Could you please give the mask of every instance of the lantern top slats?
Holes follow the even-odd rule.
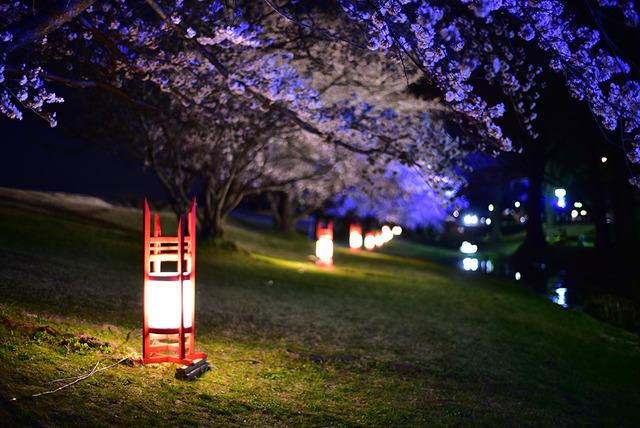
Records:
[[[150,239],[150,243],[161,243],[159,244],[166,243],[177,244],[178,242],[178,237],[174,236],[160,236],[158,237],[151,237]]]
[[[149,257],[149,261],[154,262],[178,262],[179,260],[179,255],[176,253],[172,254],[151,254]],[[185,261],[188,261],[192,258],[188,255],[185,255],[184,258]]]

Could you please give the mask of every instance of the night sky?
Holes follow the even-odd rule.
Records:
[[[56,191],[93,195],[113,200],[136,200],[146,195],[152,198],[162,197],[164,193],[161,185],[151,171],[144,171],[140,161],[117,153],[113,148],[95,143],[89,143],[66,136],[58,129],[49,128],[48,124],[26,111],[22,121],[0,118],[0,144],[2,148],[0,159],[0,186],[33,190]]]

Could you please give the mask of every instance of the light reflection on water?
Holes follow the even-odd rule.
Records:
[[[521,272],[517,271],[507,263],[501,260],[483,259],[476,257],[464,257],[458,261],[457,266],[464,271],[472,272],[499,275],[519,281],[525,281],[525,276]],[[570,308],[568,296],[570,292],[565,283],[564,276],[550,275],[544,281],[546,288],[545,297],[557,304],[565,308]],[[545,266],[541,265],[542,270],[544,271]]]
[[[566,298],[567,288],[563,287],[560,287],[555,289],[555,296],[552,296],[552,301],[557,304],[566,308],[568,306]]]
[[[459,265],[463,270],[468,271],[472,271],[474,272],[479,271],[485,273],[492,273],[494,270],[494,263],[490,260],[482,260],[478,258],[472,257],[466,257],[460,261]]]
[[[477,258],[473,258],[467,257],[462,260],[462,266],[463,270],[468,271],[477,271],[479,267],[479,261]]]

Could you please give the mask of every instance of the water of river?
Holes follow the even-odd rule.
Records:
[[[570,277],[565,270],[561,270],[554,272],[550,272],[544,264],[537,266],[533,271],[531,270],[527,273],[518,269],[506,260],[495,258],[485,258],[476,255],[463,257],[458,260],[457,265],[461,270],[483,274],[493,275],[510,278],[516,281],[523,282],[542,292],[551,301],[563,307],[578,309],[581,307],[581,294],[578,287],[572,286],[572,282]]]

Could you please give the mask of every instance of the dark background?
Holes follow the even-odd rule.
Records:
[[[145,196],[152,198],[163,198],[164,194],[161,184],[150,170],[146,170],[140,161],[124,154],[116,147],[97,142],[90,142],[65,135],[57,128],[50,128],[46,122],[26,110],[22,121],[0,118],[0,186],[31,190],[54,191],[85,194],[97,196],[110,200],[133,201]]]

